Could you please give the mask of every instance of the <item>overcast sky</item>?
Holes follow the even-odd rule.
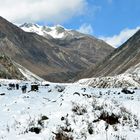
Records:
[[[140,4],[140,0],[0,0],[0,15],[12,22],[17,24],[21,24],[25,22],[31,22],[40,24],[45,25],[51,25],[60,24],[67,28],[74,29],[84,33],[93,35],[104,40],[110,44],[116,47],[120,46],[124,42],[138,30],[140,25],[139,21],[140,17],[140,10],[139,6]]]

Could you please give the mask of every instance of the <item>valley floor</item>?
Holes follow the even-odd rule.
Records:
[[[26,81],[6,80],[1,80],[0,83],[1,84],[0,91],[0,140],[140,140],[140,89],[130,89],[133,91],[132,94],[127,94],[123,93],[121,88],[119,89],[102,89],[94,88],[78,84],[79,83],[69,84],[50,83],[48,82],[40,83],[39,91],[30,91],[31,83]],[[20,90],[12,89],[8,90],[8,83],[17,83],[21,86],[26,84],[28,92],[23,94],[20,87]]]

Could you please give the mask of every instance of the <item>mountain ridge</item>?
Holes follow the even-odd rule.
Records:
[[[77,38],[85,36],[89,36],[93,38],[95,38],[91,35],[82,33],[76,30],[71,29],[67,29],[61,25],[57,24],[59,25],[50,26],[44,25],[44,26],[33,23],[25,23],[19,26],[22,30],[23,30],[27,32],[31,32],[36,33],[40,35],[45,37],[46,35],[50,35],[52,37],[56,39],[66,38],[66,37],[71,35],[77,37]],[[99,38],[98,40],[100,40]]]
[[[115,50],[103,60],[103,61],[99,63],[94,67],[92,67],[86,71],[82,72],[78,75],[77,79],[80,77],[87,77],[87,79],[83,79],[78,81],[79,83],[101,88],[106,87],[110,88],[111,87],[127,87],[131,86],[136,87],[140,87],[140,62],[139,64],[140,56],[140,30],[130,38],[121,46]],[[88,78],[89,76],[89,80]]]
[[[95,63],[100,61],[112,51],[114,50],[114,48],[104,42],[93,37],[93,38],[85,35],[85,36],[81,38],[77,38],[72,36],[68,36],[68,37],[62,40],[60,39],[56,39],[49,36],[45,37],[32,32],[26,32],[1,17],[0,20],[0,51],[3,52],[16,62],[28,69],[40,77],[47,80],[55,82],[64,82],[76,76],[79,72],[80,71],[90,66],[91,65],[95,65]]]
[[[133,66],[139,63],[140,53],[140,44],[139,46],[140,40],[140,30],[130,38],[123,44],[118,48],[116,49],[112,52],[102,61],[98,63],[97,63],[95,67],[92,67],[86,71],[82,73],[84,76],[85,77],[97,77],[108,76],[112,76],[124,73],[127,70],[132,66]]]

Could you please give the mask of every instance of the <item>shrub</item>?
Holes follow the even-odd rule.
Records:
[[[55,135],[55,140],[73,140],[73,137],[71,136],[69,136],[61,130],[59,130],[58,133],[54,133]]]
[[[91,123],[89,123],[88,126],[88,130],[89,134],[93,134],[93,128]]]
[[[28,130],[31,132],[36,132],[34,133],[39,134],[41,132],[41,128],[37,127],[32,127]]]
[[[81,106],[75,103],[73,103],[73,106],[72,111],[78,115],[82,115],[88,112],[87,111],[87,110],[85,106],[81,105]]]
[[[109,115],[108,112],[103,111],[100,116],[99,119],[102,120],[103,120],[107,123],[111,125],[118,124],[119,122],[119,116],[116,115],[112,113],[113,114]]]

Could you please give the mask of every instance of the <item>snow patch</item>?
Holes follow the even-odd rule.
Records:
[[[27,80],[32,81],[46,81],[28,70],[22,66],[16,63],[17,66],[19,70],[24,76]]]

